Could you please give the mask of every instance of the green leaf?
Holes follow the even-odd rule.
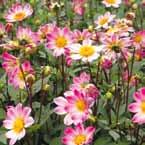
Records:
[[[29,133],[36,132],[40,129],[41,125],[39,124],[36,124],[32,125],[29,129],[28,127],[28,131]]]
[[[52,145],[60,145],[60,143],[61,139],[57,137],[57,138],[52,139],[50,143]]]
[[[120,135],[116,132],[112,130],[110,130],[109,133],[112,138],[116,141],[120,138]]]
[[[7,144],[7,140],[5,136],[5,132],[3,131],[1,131],[0,136],[0,145],[6,145]]]
[[[101,137],[96,140],[94,145],[106,145],[110,142],[110,138],[108,137]]]

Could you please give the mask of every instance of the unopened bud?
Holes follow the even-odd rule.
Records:
[[[89,25],[88,30],[90,32],[94,31],[93,30],[93,26],[91,25]]]
[[[115,86],[113,86],[110,91],[113,93],[114,91],[115,93]]]
[[[43,69],[43,75],[46,76],[50,75],[51,71],[51,70],[50,66],[45,66]]]
[[[45,84],[42,88],[42,90],[46,92],[49,91],[50,87],[50,85],[49,84]]]
[[[37,49],[37,47],[35,45],[31,44],[29,45],[25,48],[25,52],[26,54],[30,54],[34,53]]]
[[[39,25],[41,23],[40,19],[36,19],[35,22],[36,25]]]
[[[135,11],[138,7],[138,6],[135,2],[132,6],[132,7]]]
[[[107,99],[111,99],[113,95],[112,94],[111,92],[107,92],[105,95]]]
[[[31,86],[35,81],[35,76],[32,74],[28,74],[26,77],[26,82]]]
[[[5,27],[5,29],[7,33],[11,32],[12,28],[13,28],[13,24],[11,23],[7,23]]]
[[[0,89],[1,91],[4,87],[4,83],[0,83]]]
[[[96,122],[97,118],[95,116],[91,115],[90,114],[89,118],[92,122]]]
[[[133,12],[128,12],[126,15],[126,19],[131,20],[133,20],[135,17],[135,13]]]

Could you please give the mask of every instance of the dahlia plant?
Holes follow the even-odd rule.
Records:
[[[0,62],[1,66],[0,71],[0,145],[98,145],[145,145],[145,140],[145,59],[145,0],[28,0],[0,0]]]

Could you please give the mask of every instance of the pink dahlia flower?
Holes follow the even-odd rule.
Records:
[[[100,62],[101,67],[106,70],[106,69],[110,69],[112,67],[113,61],[112,59],[111,61],[111,58],[104,55],[104,56],[101,57]]]
[[[27,83],[25,79],[28,74],[33,74],[34,72],[34,71],[29,61],[24,61],[22,65],[21,64],[21,68],[19,67],[17,68],[13,71],[12,72],[8,77],[9,79],[9,83],[11,84],[16,88],[24,89],[26,87]]]
[[[94,22],[98,25],[97,26],[96,28],[99,29],[99,28],[103,28],[107,29],[109,27],[109,23],[110,23],[114,20],[115,16],[116,15],[111,15],[111,13],[109,12],[107,12],[103,15],[99,16],[97,20]]]
[[[95,85],[90,83],[90,75],[84,72],[80,74],[81,75],[73,78],[73,83],[74,84],[70,85],[70,90],[75,91],[73,90],[77,90],[81,92],[89,98],[94,100],[94,102],[99,95],[99,91]]]
[[[135,113],[135,114],[132,119],[133,122],[136,123],[141,124],[145,123],[145,87],[142,87],[144,88],[140,88],[137,92],[135,92],[133,96],[135,101],[136,102],[131,103],[128,107],[128,110],[133,113]]]
[[[107,7],[111,7],[118,8],[119,6],[122,2],[122,0],[103,0],[102,3]]]
[[[54,27],[53,32],[54,33],[49,33],[47,36],[47,43],[46,45],[48,49],[53,51],[53,55],[57,57],[62,55],[65,54],[65,51],[68,47],[69,49],[70,43],[71,45],[73,41],[72,39],[72,35],[71,31],[67,28],[66,27],[64,28]]]
[[[9,145],[13,145],[17,142],[16,141],[21,139],[25,136],[26,132],[26,128],[30,127],[34,122],[34,119],[30,116],[31,110],[31,108],[29,107],[23,107],[22,104],[18,104],[18,105],[15,106],[17,107],[11,106],[10,105],[7,109],[6,118],[3,122],[3,126],[7,129],[10,130],[6,133],[6,137],[9,139],[10,139]]]
[[[144,30],[137,32],[133,34],[132,41],[133,39],[133,45],[137,48],[141,48],[145,46],[145,30]]]
[[[5,70],[7,74],[10,74],[15,68],[19,67],[20,63],[18,58],[12,55],[7,52],[4,52],[2,55],[2,57],[3,61],[2,66]]]
[[[86,2],[86,0],[73,0],[73,9],[75,13],[79,15],[83,15],[85,11],[85,7],[84,6]]]
[[[26,27],[27,28],[21,27],[19,27],[16,34],[18,40],[20,44],[20,45],[24,45],[27,46],[28,45],[37,46],[37,45],[39,41],[39,36],[36,32],[32,32],[32,30],[30,28]]]
[[[76,42],[80,42],[87,39],[91,39],[92,35],[87,29],[84,29],[82,32],[78,30],[75,30],[73,34],[74,40]]]
[[[54,28],[55,26],[56,28],[55,24],[47,24],[40,26],[40,27],[38,31],[39,36],[42,41],[45,39],[46,39],[46,37],[50,32],[51,34]]]
[[[95,132],[96,129],[92,126],[90,126],[86,128],[81,124],[79,124],[76,126],[74,127],[76,128],[68,127],[64,130],[64,136],[62,138],[62,143],[65,145],[88,145],[92,142],[93,138],[93,136]]]
[[[112,59],[116,59],[116,56],[121,56],[121,54],[125,54],[123,55],[127,58],[126,59],[130,56],[129,53],[128,47],[129,48],[131,46],[132,42],[129,37],[122,37],[124,38],[117,36],[119,35],[114,34],[110,36],[106,36],[102,37],[101,41],[104,45],[104,49],[105,47],[104,51],[106,55]]]
[[[93,112],[91,111],[92,103],[88,98],[89,97],[84,96],[84,94],[80,93],[80,92],[76,90],[74,91],[69,91],[65,93],[65,98],[61,97],[56,98],[55,97],[54,102],[57,106],[54,110],[54,112],[60,115],[66,114],[64,115],[66,115],[64,119],[64,124],[69,125],[73,124],[78,125],[76,124],[82,123],[88,119],[90,114]]]
[[[4,16],[7,22],[12,22],[21,21],[28,17],[29,16],[31,16],[33,12],[33,10],[30,4],[27,3],[25,4],[16,3],[12,5],[12,6],[5,15],[6,16]]]

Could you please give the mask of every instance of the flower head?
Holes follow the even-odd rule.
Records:
[[[135,101],[136,102],[132,103],[128,106],[128,110],[133,113],[135,113],[135,114],[132,119],[133,122],[136,123],[141,124],[145,123],[145,88],[143,88],[145,87],[141,88],[136,92],[135,92],[133,96]]]
[[[125,54],[123,55],[127,57],[129,56],[128,52],[129,53],[128,49],[131,45],[131,41],[129,37],[118,37],[120,36],[113,34],[115,35],[108,36],[104,36],[101,40],[104,45],[105,49],[104,48],[105,55],[106,53],[108,57],[109,56],[111,59],[115,59],[117,55],[123,53],[121,54]]]
[[[87,39],[91,39],[92,35],[87,29],[84,29],[82,32],[78,30],[75,30],[73,34],[74,40],[76,42],[82,42],[82,41]]]
[[[93,45],[91,40],[85,40],[81,43],[83,44],[76,43],[72,44],[70,48],[70,56],[72,59],[73,60],[81,60],[85,62],[91,62],[95,60],[100,56],[100,52],[102,51],[103,47],[101,46],[97,46]]]
[[[133,39],[132,37],[133,43],[133,44],[136,48],[140,48],[144,47],[145,43],[145,30],[141,30],[143,31],[135,32],[137,33],[133,34]]]
[[[108,56],[103,55],[100,60],[100,64],[102,68],[106,70],[106,69],[110,69],[112,66],[113,62],[110,57],[106,57]]]
[[[94,84],[90,83],[90,75],[84,72],[83,72],[79,75],[81,76],[74,77],[73,80],[73,84],[70,85],[70,90],[77,90],[81,92],[88,97],[89,100],[89,97],[91,101],[93,99],[95,101],[99,94],[99,90],[98,89]]]
[[[61,97],[56,98],[55,97],[54,102],[57,106],[54,110],[57,114],[63,115],[64,114],[66,115],[64,119],[64,124],[69,125],[73,124],[78,125],[76,124],[81,123],[87,120],[92,111],[91,112],[91,108],[93,104],[94,103],[90,102],[89,98],[82,93],[76,90],[72,91],[64,92],[65,98]]]
[[[69,49],[69,46],[72,42],[72,34],[69,29],[65,27],[66,28],[62,28],[54,27],[53,32],[54,33],[49,33],[47,36],[47,44],[46,44],[48,49],[53,50],[53,55],[57,57],[63,55],[61,54],[65,54],[65,51],[68,47]]]
[[[129,36],[130,33],[134,32],[134,28],[129,24],[131,22],[128,20],[123,18],[121,19],[116,19],[113,25],[114,26],[110,26],[107,31],[107,35],[111,35],[115,34],[120,36],[121,37],[125,37]]]
[[[6,133],[6,137],[10,139],[9,145],[14,145],[18,139],[19,140],[22,139],[25,135],[26,134],[26,130],[25,129],[31,126],[34,122],[33,118],[30,116],[31,110],[31,108],[29,107],[23,107],[22,104],[18,104],[18,105],[15,106],[17,107],[11,106],[10,105],[7,109],[6,118],[3,122],[3,126],[7,129],[10,130]]]
[[[15,3],[17,4],[13,4],[12,6],[5,15],[6,16],[4,16],[7,22],[12,22],[21,21],[28,17],[28,16],[32,15],[33,11],[32,6],[31,8],[30,4],[26,3],[26,4]]]
[[[65,145],[87,145],[91,143],[93,138],[93,134],[95,133],[95,128],[92,126],[90,126],[86,128],[81,124],[78,124],[75,128],[67,127],[64,132],[64,136],[62,138],[62,143]]]
[[[30,28],[26,27],[27,28],[21,27],[19,27],[16,34],[17,35],[17,39],[18,39],[20,45],[27,46],[31,44],[32,46],[36,46],[38,44],[39,40],[39,36],[36,32],[32,32],[32,30]]]
[[[108,24],[113,21],[113,20],[115,17],[115,15],[111,15],[110,12],[107,12],[103,15],[99,16],[97,20],[95,22],[97,25],[96,29],[97,27],[97,29],[102,28],[106,28],[104,29],[108,28]]]
[[[122,1],[123,0],[103,0],[102,3],[107,7],[111,7],[118,8]]]
[[[86,3],[86,0],[73,0],[73,9],[75,13],[79,15],[83,15],[85,10],[84,4]]]
[[[24,61],[21,66],[22,67],[19,67],[13,70],[11,74],[8,76],[9,80],[10,85],[11,84],[16,88],[24,89],[26,87],[27,83],[25,79],[27,76],[27,75],[35,73],[34,72],[34,71],[29,61]]]
[[[53,29],[55,26],[55,24],[47,24],[40,26],[40,27],[38,31],[39,36],[42,41],[44,40],[42,39],[46,39],[46,38],[49,33],[52,33]]]
[[[10,74],[15,68],[19,67],[20,63],[18,58],[12,55],[7,52],[4,52],[2,55],[2,57],[3,61],[2,66],[5,70],[7,74]]]

